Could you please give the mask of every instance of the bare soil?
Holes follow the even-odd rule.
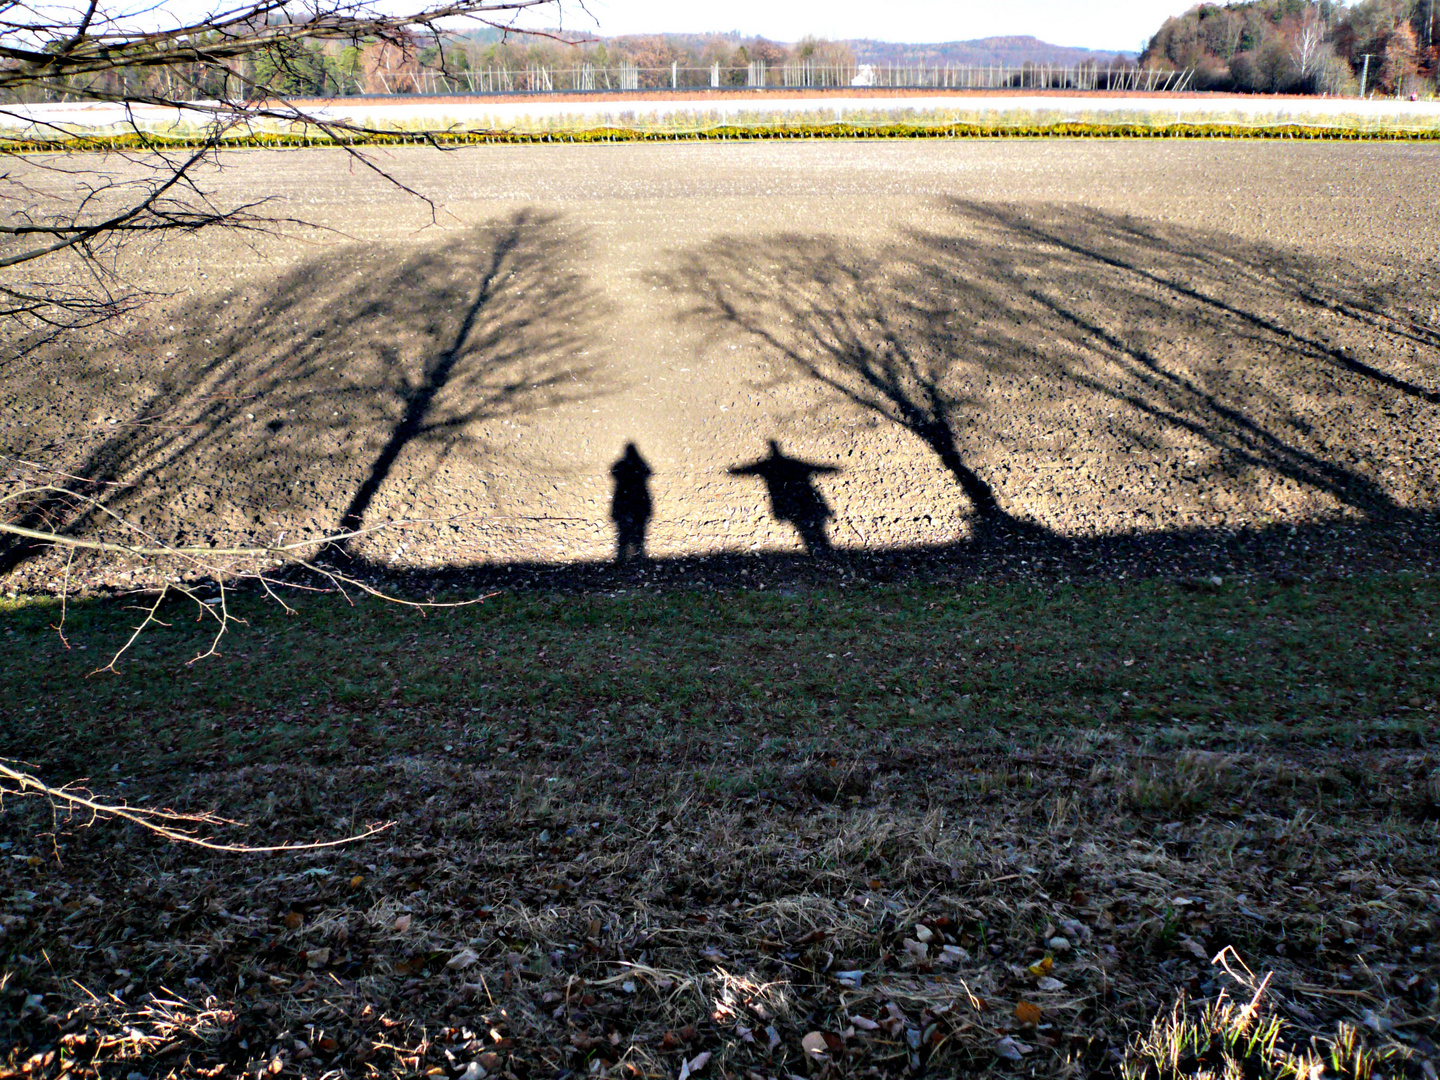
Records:
[[[237,152],[210,182],[221,202],[271,194],[275,211],[321,227],[276,237],[209,233],[132,255],[129,273],[172,298],[113,328],[44,347],[0,368],[0,442],[9,458],[86,479],[111,508],[165,540],[223,544],[249,536],[316,535],[349,520],[433,522],[373,537],[356,553],[397,568],[572,565],[608,559],[613,545],[610,466],[632,440],[653,470],[649,554],[661,558],[801,550],[799,532],[773,517],[762,482],[726,470],[760,457],[774,438],[789,455],[838,468],[813,482],[834,513],[829,538],[840,552],[932,550],[966,542],[994,521],[1064,540],[1266,530],[1326,522],[1412,521],[1433,511],[1440,490],[1433,433],[1440,393],[1433,207],[1440,192],[1439,151],[1417,146],[957,142],[940,144],[529,147],[375,152],[375,162],[435,201],[435,210],[337,151]],[[12,590],[53,590],[64,560],[28,558],[10,575]],[[124,585],[128,569],[83,565],[80,583]],[[95,518],[71,527],[103,533]]]

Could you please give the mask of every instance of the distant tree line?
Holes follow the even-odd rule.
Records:
[[[1194,68],[1194,88],[1266,93],[1433,95],[1440,52],[1440,24],[1437,20],[1436,0],[1365,0],[1352,6],[1321,0],[1255,0],[1246,3],[1200,4],[1180,16],[1168,19],[1151,39],[1139,62],[1142,67]]]
[[[282,38],[231,60],[227,68],[201,62],[127,67],[123,61],[88,79],[76,96],[177,99],[300,98],[419,93],[497,84],[467,76],[483,71],[518,73],[595,69],[594,89],[614,88],[612,73],[628,68],[633,88],[671,86],[672,68],[693,74],[677,85],[710,85],[709,71],[718,68],[720,85],[746,86],[752,64],[773,70],[802,62],[842,70],[855,68],[857,46],[866,50],[859,63],[876,63],[879,43],[830,41],[809,36],[793,44],[736,35],[662,34],[590,39],[577,34],[513,35],[487,29],[468,34],[410,32],[372,40]],[[1138,60],[1139,67],[1159,71],[1193,69],[1190,87],[1200,90],[1385,95],[1433,94],[1440,62],[1439,0],[1365,0],[1350,7],[1333,0],[1253,0],[1239,3],[1199,5],[1163,24]],[[1055,50],[1034,39],[989,39],[946,46],[884,46],[886,63],[897,49],[902,63],[950,62],[955,47],[967,45],[991,51],[1004,44]],[[0,100],[40,100],[66,97],[65,87],[52,80],[0,91]],[[1101,66],[1122,70],[1137,62],[1121,54]],[[203,36],[193,43],[201,51],[207,44]],[[529,79],[524,88],[546,88]]]
[[[638,70],[638,86],[669,86],[671,66],[694,71],[719,66],[723,85],[746,85],[746,68],[757,62],[771,68],[798,62],[853,68],[856,56],[847,45],[811,37],[787,45],[760,37],[742,38],[731,35],[645,35],[589,40],[580,37],[511,35],[483,31],[468,35],[410,33],[397,39],[350,42],[296,38],[277,41],[230,62],[231,74],[204,63],[128,68],[122,63],[86,80],[84,97],[97,93],[129,100],[146,97],[230,100],[238,96],[325,97],[365,94],[420,93],[435,85],[434,73],[456,77],[462,87],[465,73],[488,69],[516,72],[590,67],[607,72],[625,66]],[[0,99],[14,101],[58,99],[66,96],[65,87],[53,81],[0,93]],[[206,43],[202,37],[194,43],[202,50]]]
[[[771,68],[802,61],[836,67],[851,67],[856,63],[853,51],[843,43],[808,37],[789,45],[759,37],[741,38],[730,35],[635,35],[593,40],[517,39],[480,34],[429,45],[414,56],[414,63],[422,68],[453,73],[490,68],[519,71],[531,68],[554,70],[588,66],[603,71],[628,66],[638,69],[638,86],[668,86],[671,67],[692,71],[720,67],[722,85],[746,85],[746,68],[757,62]]]

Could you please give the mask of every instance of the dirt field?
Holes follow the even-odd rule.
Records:
[[[111,507],[163,538],[199,541],[331,531],[344,522],[424,518],[440,523],[379,534],[365,552],[381,562],[418,567],[602,561],[613,552],[610,466],[632,440],[653,471],[652,556],[801,549],[798,531],[773,517],[761,478],[726,471],[763,456],[774,438],[787,455],[837,468],[812,480],[835,514],[828,533],[837,549],[892,550],[953,543],[998,520],[1066,538],[1401,517],[1436,507],[1440,337],[1435,277],[1440,150],[1416,146],[956,142],[901,144],[536,147],[378,153],[385,169],[435,200],[436,211],[333,151],[237,152],[212,182],[222,201],[274,194],[274,211],[321,227],[279,238],[208,234],[135,256],[130,271],[172,298],[115,333],[94,333],[0,367],[0,442],[9,456],[90,479]],[[62,561],[49,556],[14,571],[11,588],[53,588]],[[89,583],[130,580],[92,567]]]

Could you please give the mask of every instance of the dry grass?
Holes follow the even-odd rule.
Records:
[[[966,755],[940,742],[910,752],[790,763],[768,788],[708,784],[705,764],[631,775],[618,760],[531,762],[517,769],[477,769],[421,754],[363,767],[249,767],[194,779],[178,805],[257,821],[271,840],[396,817],[395,838],[345,850],[266,859],[180,850],[113,827],[59,828],[57,864],[40,805],[12,808],[15,830],[3,864],[3,996],[10,1068],[31,1075],[216,1075],[675,1076],[695,1062],[711,1076],[960,1074],[985,1070],[1051,1076],[1310,1075],[1331,1058],[1353,1062],[1339,1074],[1434,1076],[1436,1015],[1440,1010],[1440,829],[1432,813],[1435,762],[1419,752],[1350,753],[1342,770],[1325,753],[1141,755],[1097,745],[1025,755]]]

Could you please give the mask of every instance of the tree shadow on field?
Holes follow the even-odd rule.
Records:
[[[679,256],[663,282],[693,301],[686,317],[706,323],[717,338],[745,335],[784,361],[782,377],[816,383],[837,400],[889,420],[920,438],[963,489],[976,525],[1025,523],[1033,540],[1041,534],[1251,526],[1322,518],[1389,519],[1440,503],[1433,426],[1440,417],[1440,341],[1415,310],[1436,300],[1423,289],[1383,294],[1348,264],[1318,260],[1228,236],[1067,206],[1005,205],[952,200],[945,204],[942,227],[914,231],[868,253],[824,235],[723,237]]]
[[[967,431],[983,407],[982,399],[952,377],[963,361],[949,348],[948,311],[911,291],[905,277],[887,276],[885,256],[854,256],[830,237],[787,234],[767,239],[721,238],[683,257],[663,282],[696,300],[689,315],[709,323],[718,334],[737,329],[787,360],[791,374],[814,380],[837,395],[910,431],[927,445],[966,494],[978,525],[1020,527],[998,500],[993,487],[967,459],[963,446]],[[979,334],[967,345],[999,357],[998,344]]]
[[[426,246],[372,245],[350,247],[301,265],[264,288],[238,288],[175,315],[171,333],[134,346],[159,358],[174,352],[121,430],[67,465],[110,508],[166,541],[194,543],[250,535],[283,519],[301,535],[360,528],[371,523],[377,497],[403,456],[409,490],[390,496],[417,511],[425,483],[461,461],[498,468],[488,426],[615,390],[600,378],[591,352],[595,326],[605,312],[598,293],[573,266],[584,258],[586,238],[556,215],[522,211],[459,236]],[[92,513],[66,523],[73,533],[103,528]]]

